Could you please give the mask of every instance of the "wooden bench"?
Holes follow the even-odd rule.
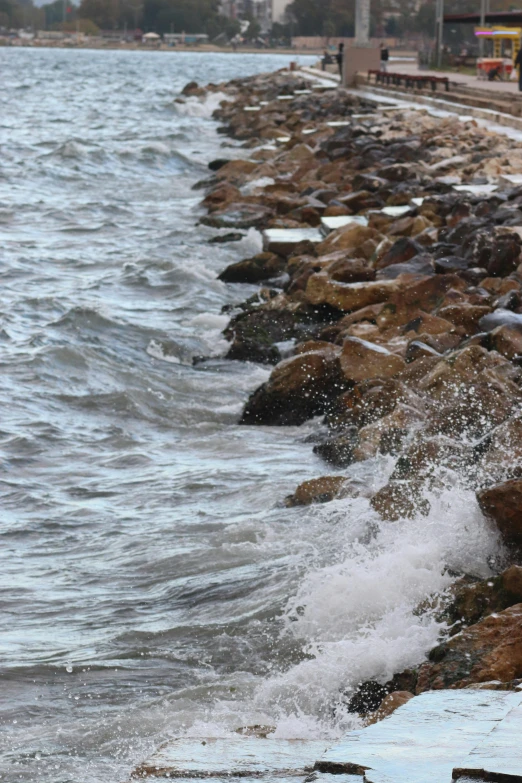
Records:
[[[376,69],[370,69],[368,72],[368,82],[370,82],[372,76],[375,76],[375,84],[380,83],[389,85],[400,86],[403,84],[407,88],[415,88],[424,89],[427,85],[431,85],[432,92],[436,90],[439,83],[443,84],[446,91],[449,91],[450,81],[448,77],[442,77],[424,74],[408,74],[383,71]]]

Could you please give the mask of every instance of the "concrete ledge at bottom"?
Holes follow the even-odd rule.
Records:
[[[290,740],[243,736],[222,738],[182,738],[166,743],[149,759],[142,764],[132,773],[131,780],[162,778],[216,779],[233,777],[270,779],[275,776],[280,780],[286,778],[304,777],[312,771],[316,759],[321,757],[326,750],[327,742],[318,740]]]
[[[362,770],[364,783],[449,783],[453,770],[475,767],[475,772],[480,768],[504,770],[494,759],[505,758],[499,750],[500,744],[514,756],[518,753],[519,741],[513,738],[500,743],[491,744],[497,751],[486,757],[492,764],[484,764],[484,751],[487,739],[496,735],[508,715],[514,724],[517,709],[522,702],[522,694],[516,692],[473,690],[431,690],[411,699],[387,718],[366,728],[350,732],[316,763],[315,769],[321,772],[340,772],[353,773],[358,769]],[[489,778],[504,783],[504,778]],[[467,764],[473,754],[474,764]]]

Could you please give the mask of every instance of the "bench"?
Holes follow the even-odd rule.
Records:
[[[436,90],[439,83],[443,84],[446,91],[449,91],[450,81],[448,77],[442,77],[424,74],[408,74],[383,71],[376,69],[370,69],[368,72],[368,82],[370,82],[372,76],[375,76],[375,84],[380,83],[389,85],[400,86],[404,83],[405,88],[415,88],[424,89],[427,85],[431,85],[432,92]]]

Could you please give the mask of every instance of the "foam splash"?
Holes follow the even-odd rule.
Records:
[[[454,580],[450,573],[467,572],[484,578],[491,574],[487,561],[503,554],[498,536],[480,513],[474,493],[454,487],[429,497],[431,505],[429,516],[392,523],[381,521],[364,498],[342,500],[307,512],[313,515],[317,563],[306,570],[296,593],[287,603],[284,633],[301,639],[306,660],[261,684],[253,700],[256,708],[267,713],[277,724],[276,736],[288,736],[289,726],[296,736],[310,736],[310,725],[313,732],[336,731],[353,723],[353,717],[343,712],[341,694],[350,694],[363,680],[374,679],[384,682],[397,673],[422,662],[428,650],[435,646],[446,629],[434,616],[434,611],[422,613],[417,610],[428,595],[444,591]],[[334,530],[323,529],[332,523],[330,513],[334,510]],[[340,510],[344,512],[342,525],[335,522]]]
[[[228,96],[223,92],[215,92],[206,94],[202,99],[196,96],[192,96],[183,99],[185,103],[175,103],[175,108],[178,114],[192,117],[205,118],[211,118],[213,113],[220,105],[223,100],[227,100]]]

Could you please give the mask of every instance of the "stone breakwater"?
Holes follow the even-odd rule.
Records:
[[[344,91],[317,91],[305,78],[283,72],[204,88],[187,84],[182,101],[218,90],[229,96],[215,113],[223,132],[251,150],[248,159],[213,161],[211,178],[198,185],[205,189],[203,224],[231,231],[218,240],[232,240],[252,226],[264,232],[265,252],[227,267],[219,276],[226,282],[260,284],[259,292],[236,308],[225,331],[230,359],[275,365],[269,378],[247,401],[240,421],[245,425],[297,425],[321,415],[324,426],[311,447],[324,461],[326,474],[300,485],[285,502],[290,506],[322,503],[359,493],[360,487],[338,472],[355,462],[387,454],[396,462],[388,481],[370,501],[385,523],[428,514],[432,496],[455,482],[475,491],[481,509],[504,541],[505,560],[491,565],[497,576],[484,582],[460,573],[447,595],[429,597],[418,612],[436,609],[449,632],[418,669],[399,672],[389,683],[363,682],[348,709],[378,719],[412,696],[429,689],[474,687],[514,688],[522,676],[522,187],[515,182],[522,169],[522,145],[457,117],[435,118],[424,111],[381,109],[375,103]]]

